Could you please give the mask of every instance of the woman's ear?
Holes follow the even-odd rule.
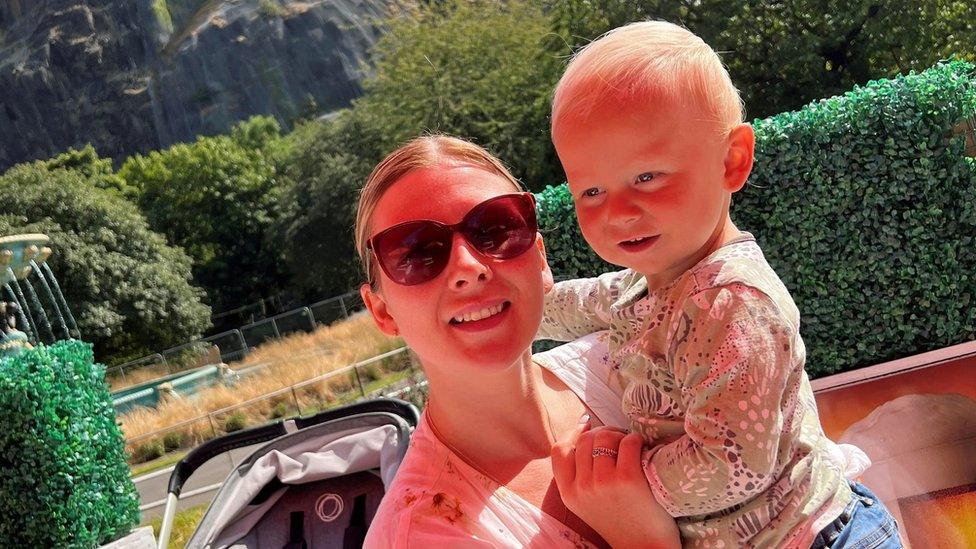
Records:
[[[374,290],[372,286],[368,283],[363,283],[360,288],[360,293],[366,307],[371,314],[378,328],[385,334],[391,336],[395,336],[399,335],[399,330],[395,320],[389,311],[384,299],[380,293]]]
[[[554,286],[554,279],[549,265],[547,260],[547,256],[543,239],[541,235],[537,233],[536,244],[537,250],[539,251],[543,265],[543,269],[542,273],[543,279],[543,285],[544,293],[549,293]]]
[[[727,141],[728,146],[724,163],[725,167],[724,185],[726,190],[731,193],[739,191],[745,184],[753,166],[755,138],[753,129],[751,125],[743,123],[735,127],[730,133]]]

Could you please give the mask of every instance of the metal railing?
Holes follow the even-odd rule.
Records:
[[[364,306],[358,292],[350,292],[260,320],[238,328],[202,338],[106,369],[106,376],[120,378],[122,387],[129,385],[125,373],[137,370],[143,371],[142,379],[156,378],[188,369],[218,362],[228,363],[243,359],[252,349],[269,340],[278,339],[297,332],[311,333],[319,326],[326,326],[362,310]]]
[[[242,428],[254,426],[281,418],[313,413],[332,407],[392,391],[401,391],[423,380],[423,375],[411,357],[406,346],[391,351],[268,393],[147,433],[126,439],[125,446],[133,462],[147,461],[166,452],[193,447],[205,441]],[[370,388],[371,383],[395,373],[402,373],[392,383]]]
[[[265,298],[231,309],[211,314],[211,322],[216,325],[226,322],[236,316],[237,324],[244,324],[256,321],[266,317],[269,311],[281,310],[283,303],[281,294]]]

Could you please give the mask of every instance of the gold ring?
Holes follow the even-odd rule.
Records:
[[[602,456],[606,456],[616,458],[618,454],[617,450],[615,450],[603,447],[595,447],[592,451],[592,457]]]

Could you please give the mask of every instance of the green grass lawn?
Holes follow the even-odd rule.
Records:
[[[176,463],[187,454],[190,450],[180,450],[165,455],[152,461],[135,465],[130,468],[131,476],[135,477],[153,472],[167,467]]]
[[[168,547],[175,549],[182,549],[185,545],[205,512],[209,504],[202,504],[197,506],[185,509],[176,513],[174,517],[173,527],[169,541]],[[157,517],[148,521],[144,521],[140,526],[150,525],[153,529],[154,535],[158,541],[162,521],[162,517]]]

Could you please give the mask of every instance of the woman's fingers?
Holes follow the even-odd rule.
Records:
[[[581,433],[576,441],[575,448],[575,482],[577,486],[588,486],[592,478],[592,459],[593,435],[601,429],[599,427],[593,430],[588,429]]]
[[[623,437],[619,443],[617,461],[616,465],[618,472],[626,476],[635,475],[639,475],[639,478],[644,478],[641,461],[643,446],[643,438],[638,434],[631,433]]]
[[[617,461],[619,454],[619,448],[620,441],[626,436],[620,431],[615,429],[603,428],[598,430],[593,430],[593,443],[590,455],[592,462],[593,477],[597,482],[608,479],[614,475],[617,469]]]
[[[580,436],[588,427],[588,423],[584,423],[569,431],[554,444],[551,450],[551,461],[553,469],[554,479],[561,492],[565,491],[568,487],[574,483],[576,475],[575,447]]]

